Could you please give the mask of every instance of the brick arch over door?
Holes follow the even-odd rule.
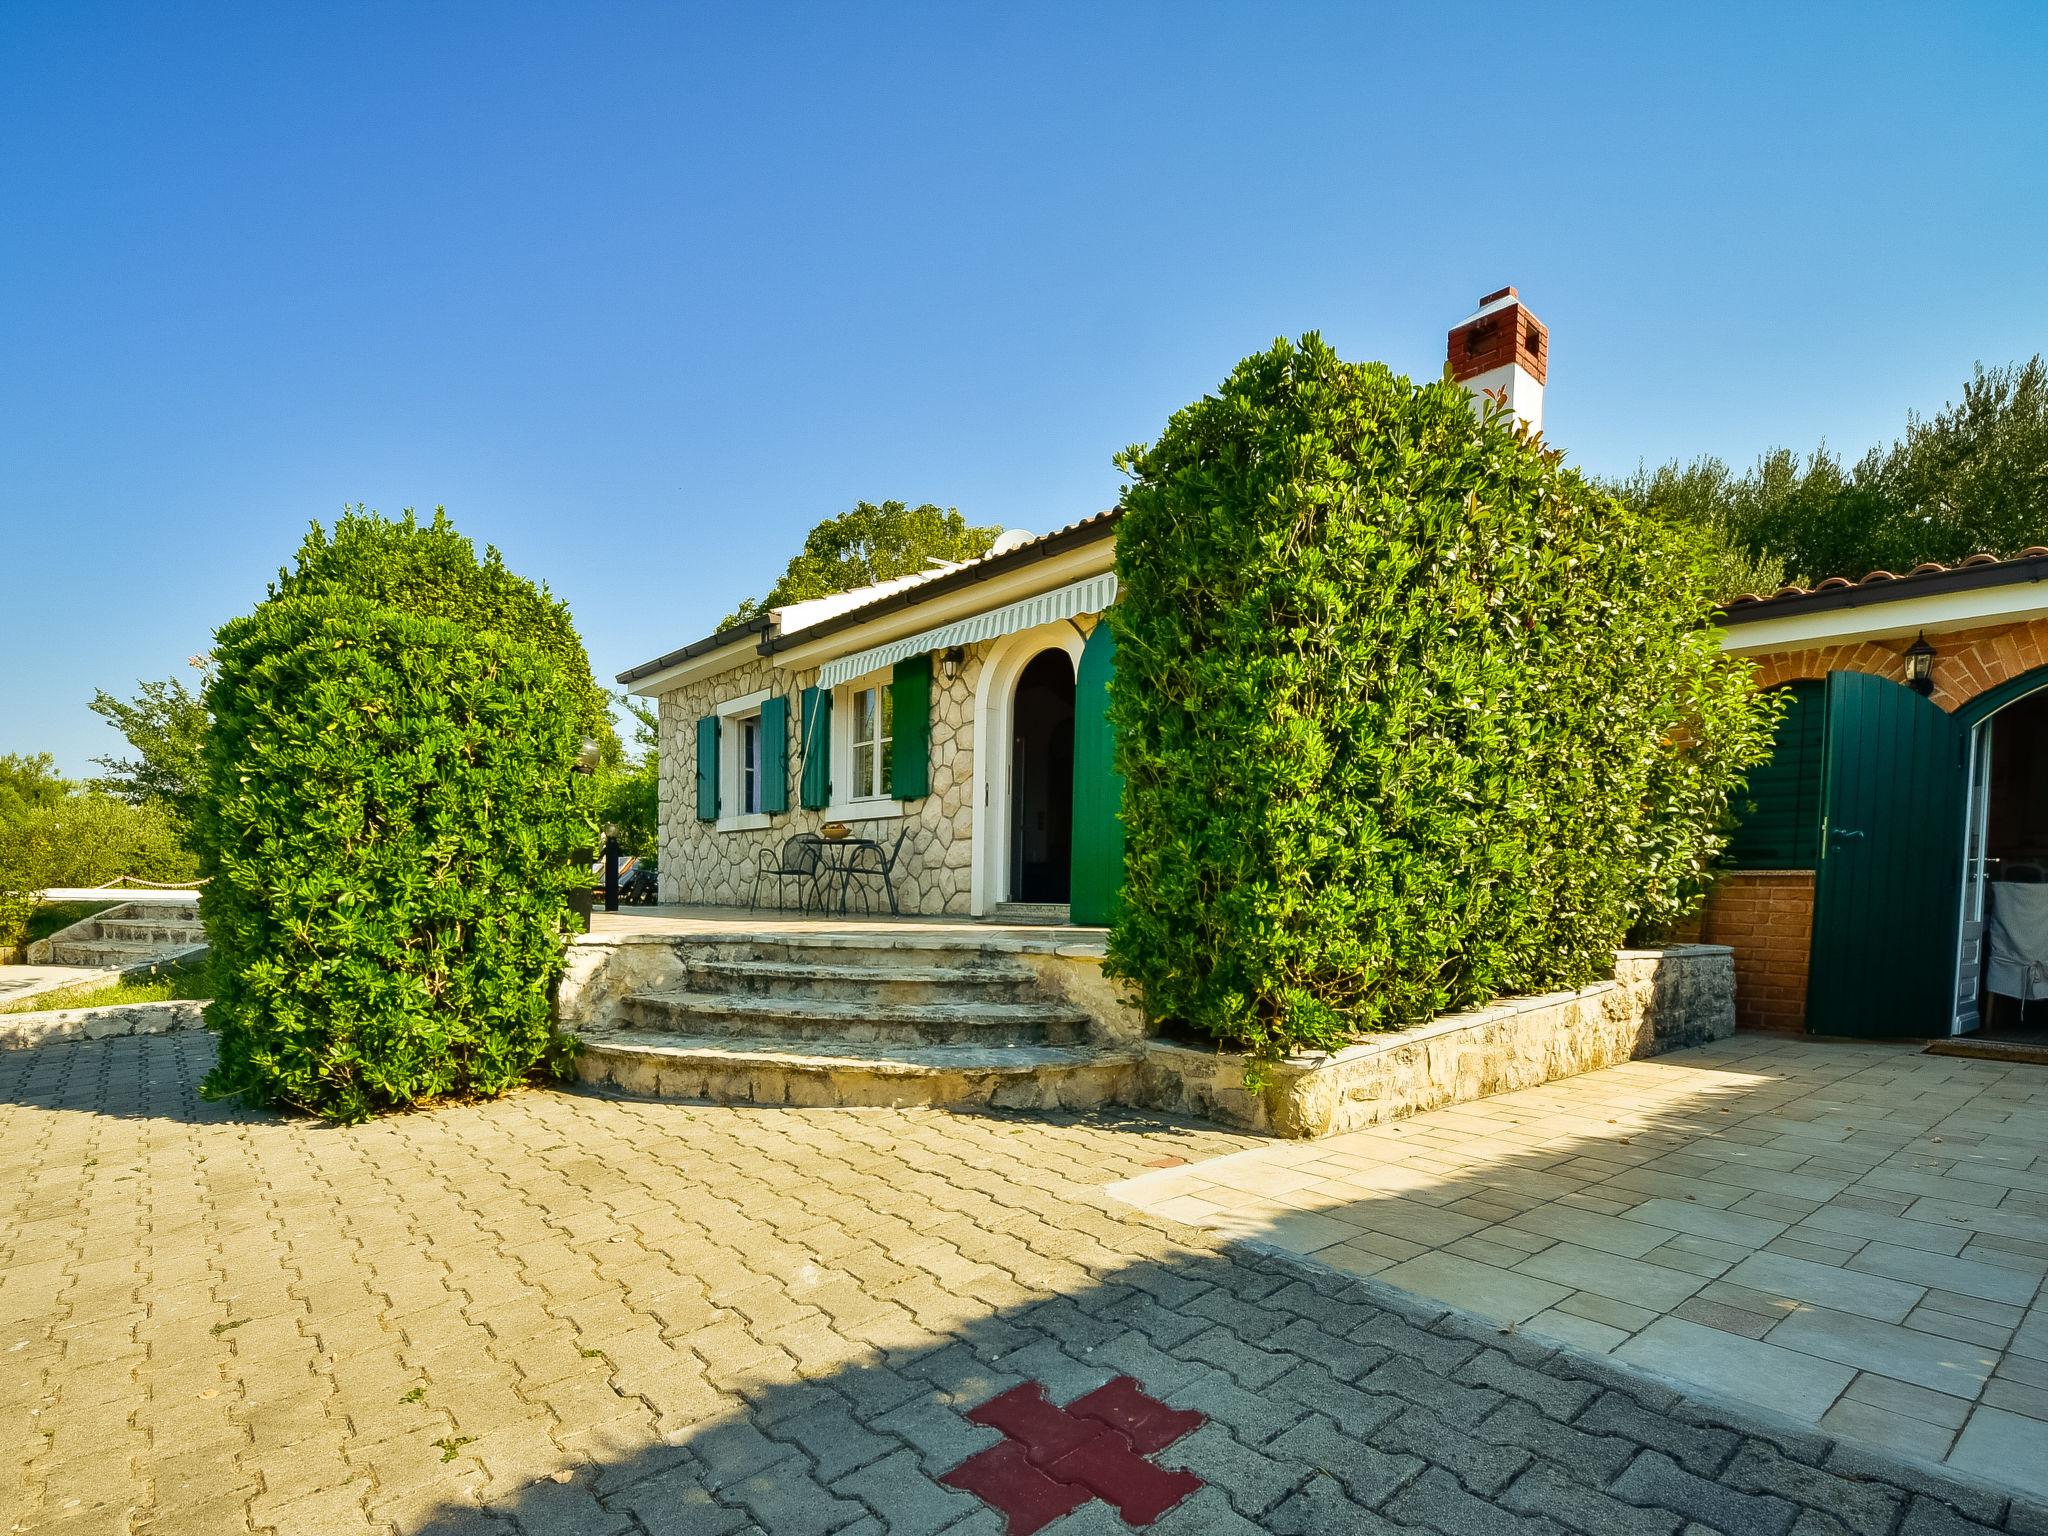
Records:
[[[1929,636],[1937,652],[1933,668],[1933,703],[1952,712],[1976,697],[2019,676],[2048,665],[2048,617],[2018,624]],[[1797,680],[1820,679],[1835,671],[1865,672],[1904,682],[1903,654],[1911,639],[1879,642],[1867,641],[1756,656],[1756,685],[1762,689]]]

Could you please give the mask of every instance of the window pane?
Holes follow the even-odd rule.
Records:
[[[744,814],[757,814],[760,808],[759,779],[760,751],[760,723],[758,718],[749,718],[742,723],[743,793],[742,803]]]
[[[885,738],[893,736],[893,685],[884,685],[876,690],[880,700],[880,711],[881,721],[879,734]]]
[[[892,770],[892,742],[885,737],[879,745],[880,761],[880,784],[878,793],[886,795],[890,793],[893,787]]]
[[[854,695],[854,713],[853,740],[856,746],[872,742],[875,735],[875,719],[876,689],[863,689]]]

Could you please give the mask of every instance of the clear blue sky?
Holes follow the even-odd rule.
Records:
[[[1954,395],[1970,368],[2048,347],[2048,120],[2039,109],[2048,6],[1882,6],[968,6],[84,5],[0,6],[0,752],[50,751],[73,773],[120,743],[84,706],[94,690],[173,673],[285,563],[307,523],[359,500],[386,511],[446,503],[460,527],[569,599],[602,677],[701,635],[743,594],[765,589],[812,522],[867,497],[955,504],[976,520],[1044,531],[1113,502],[1112,457],[1273,337],[1318,327],[1346,355],[1434,375],[1447,329],[1487,290],[1512,282],[1553,330],[1548,435],[1596,472],[1709,451],[1740,463],[1772,443],[1859,450]]]

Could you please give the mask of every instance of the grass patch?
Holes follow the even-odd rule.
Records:
[[[60,930],[123,903],[119,902],[97,902],[73,901],[41,904],[30,914],[21,943],[24,947],[48,937]]]
[[[38,994],[0,1005],[0,1015],[63,1009],[113,1006],[184,999],[207,1000],[216,995],[209,965],[161,969],[155,974],[120,981],[91,983]]]

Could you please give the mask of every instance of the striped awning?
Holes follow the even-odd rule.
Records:
[[[1107,609],[1115,601],[1117,582],[1114,572],[1105,572],[1072,584],[825,663],[820,671],[820,686],[832,687],[912,656],[990,640],[1029,628]]]

